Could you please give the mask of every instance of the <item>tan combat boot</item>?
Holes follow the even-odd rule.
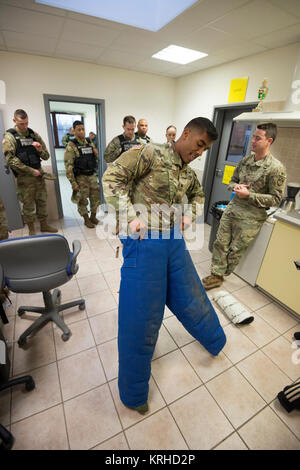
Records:
[[[223,276],[212,274],[211,275],[206,277],[202,279],[203,287],[204,285],[205,290],[209,290],[214,288],[219,287],[222,285],[224,279]]]
[[[86,214],[83,216],[84,220],[84,224],[89,228],[93,228],[95,227],[91,221],[90,220],[88,216],[88,214]]]
[[[96,217],[96,213],[94,212],[92,212],[90,218],[90,222],[91,222],[96,225],[100,222],[99,221]]]
[[[32,222],[30,222],[26,225],[28,225],[29,232],[29,236],[31,236],[36,235],[34,223]]]
[[[46,220],[41,220],[40,223],[40,228],[41,232],[57,233],[58,231],[58,229],[49,225],[48,224]]]

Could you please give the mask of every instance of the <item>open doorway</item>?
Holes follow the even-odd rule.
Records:
[[[257,105],[257,101],[247,103],[237,103],[218,106],[214,108],[213,122],[218,132],[219,136],[217,141],[208,152],[205,162],[202,184],[204,189],[205,197],[205,206],[204,208],[205,220],[210,226],[212,223],[212,216],[210,213],[211,206],[217,201],[230,200],[230,194],[227,189],[229,181],[234,170],[238,163],[250,150],[251,136],[255,127],[250,123],[241,123],[233,121],[234,118],[243,112],[249,112]]]
[[[104,100],[45,94],[44,99],[50,150],[53,171],[57,177],[55,184],[57,206],[59,218],[62,218],[70,209],[77,210],[71,201],[72,189],[65,173],[64,158],[65,147],[68,141],[72,139],[72,125],[75,120],[82,121],[85,127],[86,137],[87,139],[92,132],[95,136],[93,142],[97,147],[99,156],[98,173],[101,201],[104,201],[101,182],[102,176],[106,168],[106,164],[103,158],[103,153],[106,146],[105,141],[105,119]]]

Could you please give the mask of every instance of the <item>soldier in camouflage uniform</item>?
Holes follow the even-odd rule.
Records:
[[[211,269],[211,275],[201,279],[206,290],[221,286],[224,277],[232,273],[252,240],[256,237],[267,217],[266,209],[279,205],[282,198],[286,180],[286,171],[282,163],[271,155],[270,148],[276,137],[277,129],[276,125],[272,123],[266,123],[257,126],[252,139],[252,147],[253,153],[249,156],[244,157],[237,166],[228,187],[229,191],[236,191],[233,199],[228,205],[222,216],[213,249]]]
[[[69,132],[63,136],[62,140],[62,144],[65,148],[66,147],[69,141],[73,141],[75,136],[75,133],[73,128],[72,126],[69,130]]]
[[[136,125],[136,119],[132,116],[125,116],[123,120],[123,125],[124,133],[117,136],[108,144],[104,152],[104,158],[107,163],[111,163],[115,161],[121,154],[131,148],[141,144],[141,143],[136,137],[134,132]]]
[[[151,142],[151,138],[147,135],[148,127],[148,122],[146,119],[142,118],[143,119],[139,119],[137,126],[137,130],[135,133],[136,139],[142,144],[146,144],[150,142]]]
[[[3,151],[7,164],[13,171],[17,179],[17,191],[19,200],[22,202],[23,206],[22,212],[23,216],[23,222],[28,225],[29,231],[29,235],[35,235],[34,221],[36,216],[40,222],[41,231],[55,233],[57,229],[48,225],[47,220],[48,215],[47,210],[47,193],[45,183],[45,179],[55,179],[55,176],[44,172],[41,166],[41,159],[45,160],[49,160],[49,154],[42,139],[38,134],[28,127],[28,118],[27,114],[24,110],[20,109],[15,111],[14,116],[15,127],[6,131],[2,144]]]
[[[217,316],[207,296],[185,245],[184,239],[181,231],[193,222],[203,212],[204,194],[195,172],[187,165],[204,152],[217,137],[216,129],[207,118],[195,118],[187,124],[180,138],[170,144],[155,145],[151,143],[124,153],[108,168],[103,176],[103,187],[106,203],[114,207],[121,221],[126,214],[131,236],[119,235],[123,245],[123,265],[121,271],[121,281],[119,299],[119,326],[118,333],[119,367],[118,382],[121,401],[128,407],[144,414],[148,409],[148,386],[151,370],[151,361],[164,313],[165,305],[174,313],[188,331],[213,355],[217,355],[224,346],[226,338]],[[186,212],[172,215],[181,203],[185,193],[190,204]]]
[[[1,199],[0,197],[0,240],[3,240],[8,238],[8,226],[5,208]]]
[[[73,192],[72,201],[77,203],[79,213],[84,219],[85,225],[89,228],[94,228],[99,221],[96,217],[96,213],[100,202],[100,190],[97,175],[94,173],[98,166],[98,151],[93,143],[88,143],[85,137],[85,130],[82,121],[75,121],[73,124],[75,135],[75,139],[67,144],[66,150],[64,156],[66,175],[72,186]],[[90,201],[91,216],[88,215],[88,197]]]

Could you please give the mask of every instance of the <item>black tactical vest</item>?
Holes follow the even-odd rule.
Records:
[[[39,169],[41,165],[41,161],[40,154],[37,150],[32,144],[35,139],[34,132],[32,129],[28,128],[29,135],[26,137],[22,136],[17,133],[16,129],[13,128],[6,130],[14,136],[16,143],[16,156],[20,159],[22,163],[34,169]]]
[[[118,137],[120,141],[120,145],[122,150],[120,154],[120,155],[124,152],[129,150],[133,147],[137,146],[141,146],[141,144],[136,138],[133,140],[127,140],[124,136],[123,134],[122,134],[118,136]]]
[[[97,160],[94,154],[92,146],[86,143],[83,145],[78,142],[76,138],[72,141],[76,146],[79,152],[79,157],[76,157],[74,161],[74,175],[77,176],[81,174],[88,175],[88,176],[93,175],[97,166]]]

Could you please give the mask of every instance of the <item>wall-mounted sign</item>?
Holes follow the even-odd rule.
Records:
[[[235,166],[225,165],[223,177],[222,183],[225,184],[229,184],[233,174],[236,167]]]
[[[248,77],[244,77],[240,78],[232,79],[231,81],[229,94],[228,103],[237,102],[241,102],[245,101],[246,92],[247,88],[248,81]]]

